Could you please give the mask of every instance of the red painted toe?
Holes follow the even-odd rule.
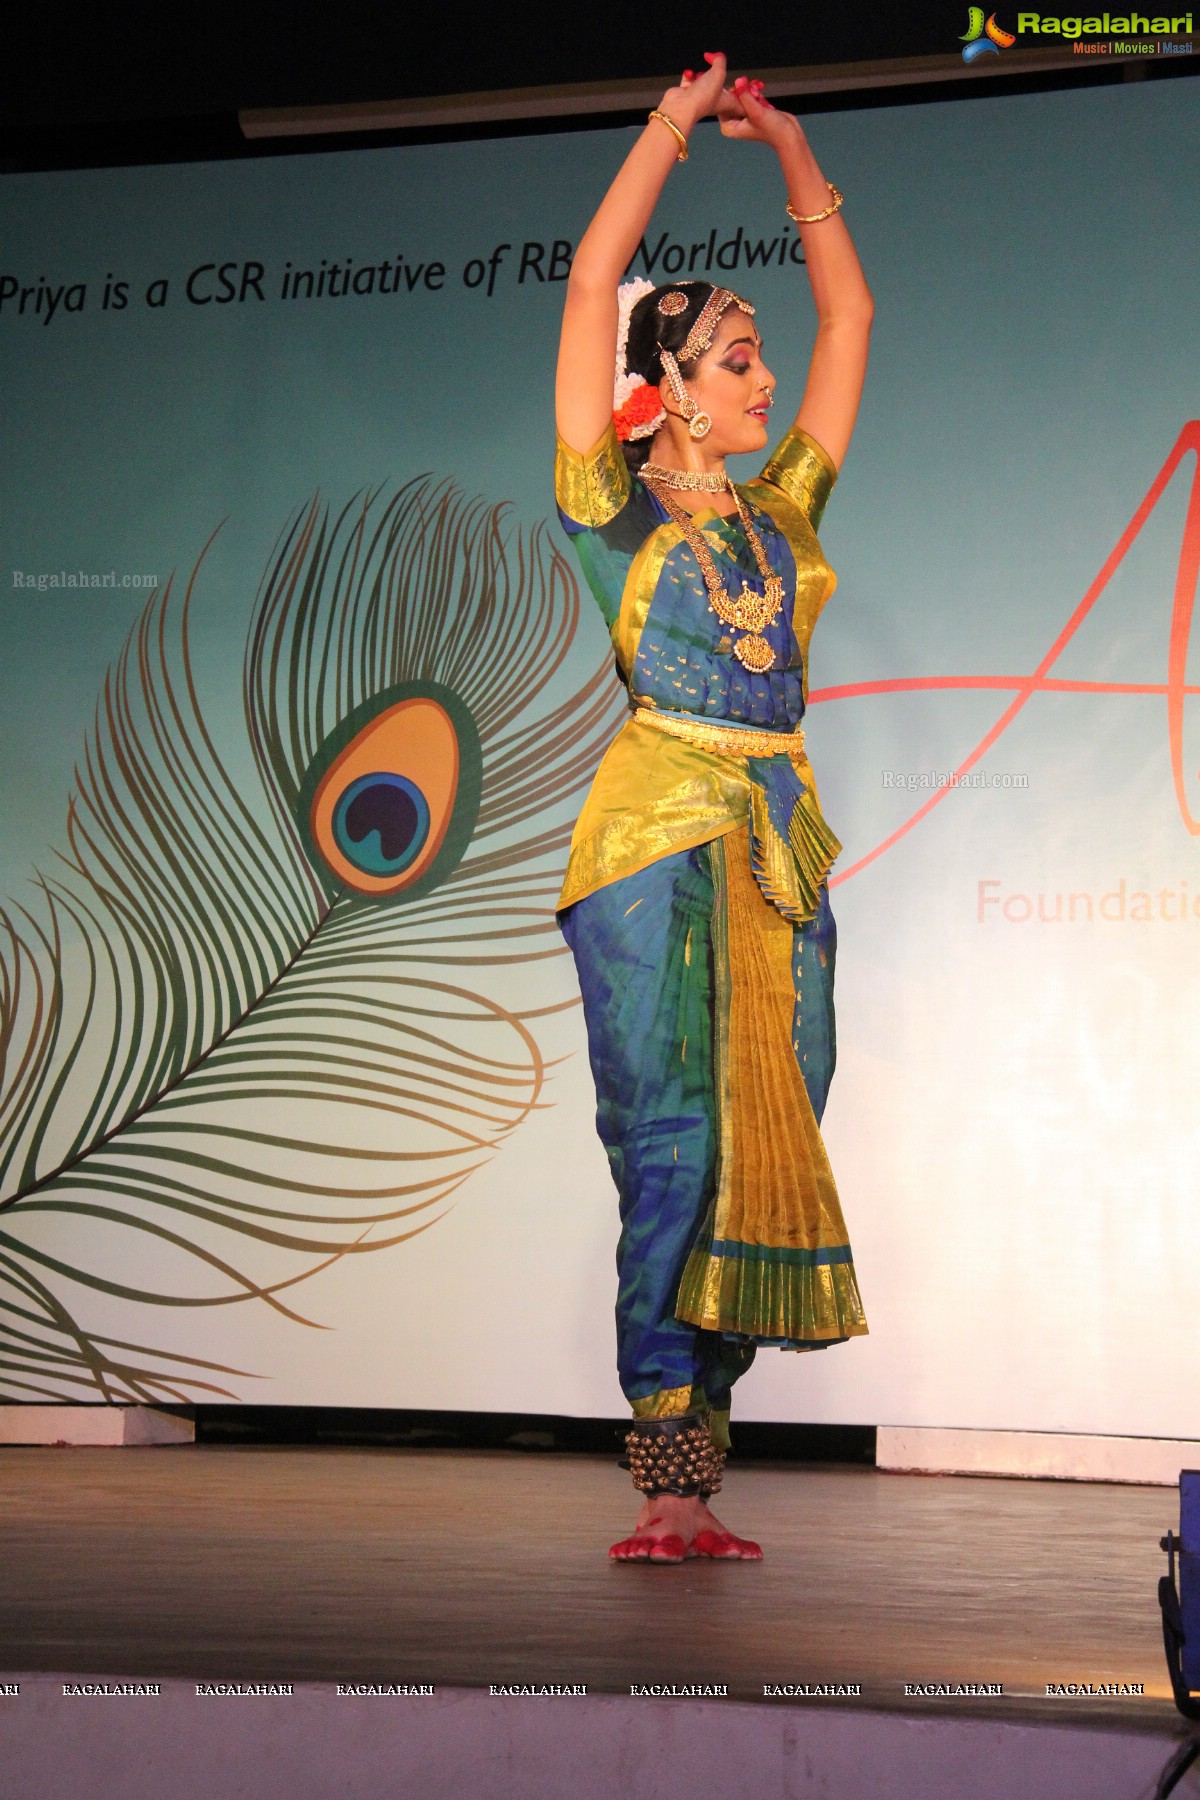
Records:
[[[730,1533],[707,1530],[697,1534],[691,1547],[697,1555],[722,1560],[761,1560],[763,1554],[760,1546],[752,1540],[743,1540]]]
[[[675,1533],[653,1538],[638,1534],[610,1546],[609,1557],[614,1560],[631,1561],[651,1561],[659,1563],[681,1563],[689,1553],[683,1539]]]

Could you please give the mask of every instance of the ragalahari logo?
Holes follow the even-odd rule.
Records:
[[[998,54],[1000,49],[1012,47],[1016,37],[999,26],[994,13],[986,17],[981,6],[969,6],[968,11],[968,30],[960,41],[964,43],[962,54],[963,60],[969,64],[985,53]]]

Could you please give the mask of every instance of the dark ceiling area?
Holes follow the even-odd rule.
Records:
[[[318,4],[300,0],[226,11],[221,7],[158,8],[32,9],[0,26],[0,47],[9,76],[5,110],[10,126],[199,117],[251,107],[276,107],[435,95],[664,75],[698,63],[705,50],[724,49],[740,68],[843,63],[953,51],[966,9],[948,2],[923,15],[800,4],[658,6],[613,0],[589,9],[575,2],[490,8],[449,4],[421,7]]]
[[[686,7],[615,0],[591,9],[574,4],[482,9],[474,5],[411,6],[275,0],[258,6],[9,6],[0,22],[0,54],[8,81],[0,132],[0,170],[265,153],[246,143],[238,124],[239,109],[301,107],[671,78],[709,50],[725,48],[735,69],[753,71],[887,63],[906,58],[955,55],[967,15],[966,5],[947,0],[926,11],[892,7],[765,3],[740,7],[700,0]],[[885,104],[918,98],[962,99],[981,86],[959,80],[937,91],[862,95],[856,103]],[[1111,78],[1111,72],[1073,68],[1054,77],[1034,75],[1016,86],[1065,85]],[[1015,85],[995,69],[985,91]],[[572,124],[569,97],[553,128]],[[578,119],[583,126],[615,122],[611,115]],[[294,140],[267,153],[308,147]],[[844,92],[827,104],[856,104]],[[1163,74],[1192,73],[1178,65]]]

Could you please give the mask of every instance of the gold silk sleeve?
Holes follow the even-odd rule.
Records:
[[[814,532],[818,530],[825,507],[837,477],[837,471],[831,459],[822,447],[804,431],[793,427],[774,452],[763,469],[760,479],[779,489],[803,512]]]
[[[585,454],[573,450],[558,436],[555,467],[555,488],[557,504],[567,518],[584,527],[599,528],[609,523],[624,507],[631,491],[631,476],[622,454],[614,425],[610,422],[605,432],[592,449]]]

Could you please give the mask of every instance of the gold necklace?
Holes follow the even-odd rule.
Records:
[[[669,467],[648,461],[639,472],[643,481],[652,481],[664,487],[681,490],[718,492],[724,491],[728,484],[728,479],[724,472],[696,471]]]
[[[765,628],[777,619],[784,601],[784,580],[773,571],[741,497],[727,475],[722,483],[732,495],[744,533],[765,584],[765,593],[760,595],[744,591],[737,601],[732,600],[721,580],[708,545],[689,515],[661,488],[667,485],[650,478],[649,486],[670,518],[678,525],[700,567],[708,593],[710,607],[721,622],[745,634],[733,646],[733,654],[751,672],[762,673],[774,666],[776,652],[761,634]],[[648,464],[641,471],[641,479],[646,483]]]

